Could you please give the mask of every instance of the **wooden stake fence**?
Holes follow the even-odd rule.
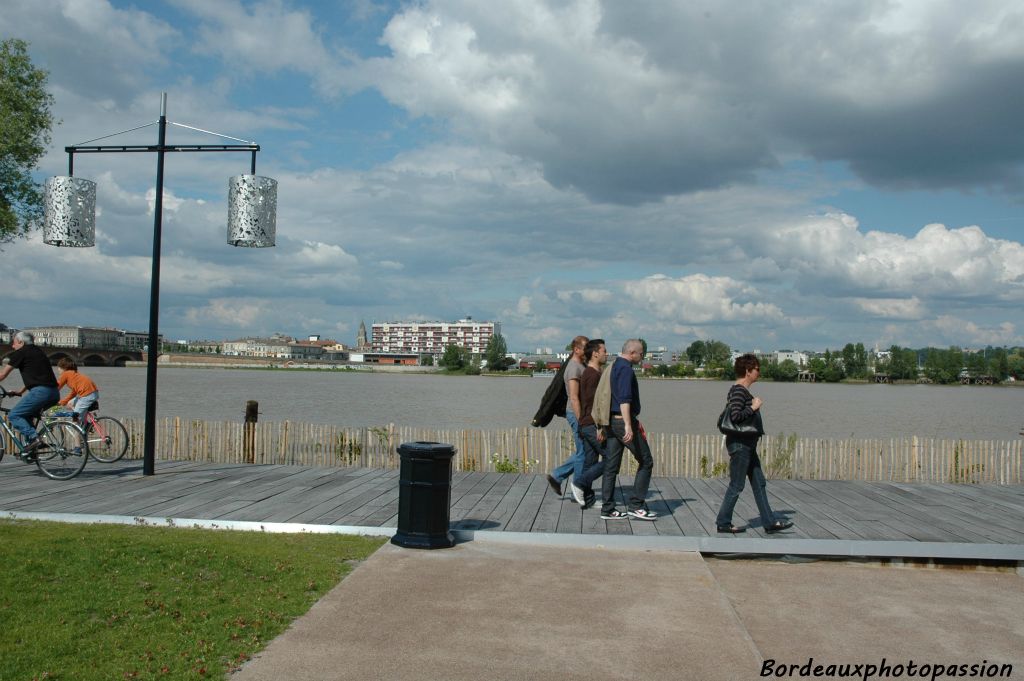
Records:
[[[426,429],[391,425],[369,428],[348,428],[335,425],[298,422],[214,422],[176,418],[158,421],[156,449],[158,458],[223,463],[239,463],[396,468],[400,462],[395,448],[403,442],[426,441],[450,443],[458,449],[453,461],[456,470],[487,472],[495,471],[540,473],[549,471],[570,455],[574,448],[570,431],[564,427],[487,430]],[[1011,441],[973,440],[940,440],[920,437],[830,440],[766,435],[758,446],[766,476],[777,479],[800,479],[959,483],[1024,484],[1024,438]],[[648,433],[655,462],[654,475],[691,478],[727,476],[727,454],[722,436],[707,435]],[[125,419],[132,445],[128,457],[141,458],[144,426],[141,419]],[[623,474],[635,474],[635,463],[630,455],[623,456]]]

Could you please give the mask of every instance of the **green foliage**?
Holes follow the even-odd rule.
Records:
[[[351,465],[362,455],[362,444],[354,438],[350,439],[343,432],[338,434],[334,448],[335,456],[347,465]]]
[[[911,349],[902,348],[897,345],[892,345],[889,349],[890,356],[888,360],[879,363],[876,367],[876,373],[888,373],[893,380],[912,380],[917,378],[917,353]]]
[[[859,342],[855,344],[851,343],[847,343],[842,352],[842,364],[845,376],[849,378],[862,379],[867,377],[867,355],[863,343]]]
[[[959,381],[959,376],[964,364],[964,354],[959,347],[954,346],[946,350],[928,348],[925,354],[923,369],[924,375],[930,380],[936,383],[953,383]]]
[[[46,88],[48,72],[34,67],[28,54],[28,45],[24,40],[8,39],[0,43],[0,244],[25,235],[38,224],[42,216],[43,204],[42,190],[30,176],[50,143],[50,133],[53,123],[50,109],[54,100]]]
[[[776,479],[793,479],[793,462],[798,436],[794,433],[787,437],[781,432],[774,440],[773,446],[764,463],[764,471],[767,478]]]
[[[442,357],[439,362],[439,365],[448,369],[461,369],[466,363],[466,353],[464,349],[455,344],[451,344],[446,347]]]
[[[532,470],[536,470],[539,465],[539,460],[520,460],[510,458],[503,454],[493,453],[491,456],[491,461],[495,471],[501,473],[528,473]]]
[[[709,461],[708,457],[706,455],[702,455],[699,463],[700,473],[701,477],[719,477],[728,474],[729,468],[729,462],[719,462],[714,464],[709,471],[708,467]]]
[[[420,356],[420,366],[433,366],[434,362],[433,355],[429,354],[425,354]]]
[[[695,366],[703,366],[708,375],[719,375],[730,366],[731,348],[723,342],[714,340],[704,341],[697,340],[685,350],[687,356]]]
[[[495,334],[489,340],[485,350],[486,365],[489,371],[505,371],[508,365],[506,362],[507,344],[502,334]]]
[[[795,382],[799,373],[799,368],[795,362],[789,358],[780,363],[771,362],[763,369],[763,373],[773,380],[783,382]]]
[[[811,359],[808,364],[810,370],[816,374],[819,379],[828,382],[837,382],[842,380],[845,376],[840,356],[827,349],[823,356]]]
[[[25,521],[0,521],[0,541],[7,555],[19,557],[0,572],[0,590],[5,633],[0,642],[3,679],[73,679],[77,681],[142,678],[181,679],[221,678],[251,658],[350,571],[353,561],[364,559],[383,543],[383,539],[325,534],[279,534],[105,525],[71,525]]]
[[[961,468],[960,458],[963,441],[958,441],[954,449],[953,461],[950,468],[949,482],[954,483],[975,483],[980,482],[980,477],[984,470],[984,464],[971,464]]]

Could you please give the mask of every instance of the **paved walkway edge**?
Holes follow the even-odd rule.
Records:
[[[457,542],[482,542],[500,544],[544,545],[568,547],[695,552],[712,554],[781,555],[873,558],[901,558],[975,561],[979,560],[1024,563],[1024,545],[1010,544],[968,544],[964,543],[802,539],[779,536],[770,538],[698,537],[656,535],[620,535],[454,530],[450,532]],[[6,511],[0,509],[0,516],[5,518],[76,523],[102,523],[146,526],[269,532],[274,533],[330,533],[387,537],[393,536],[396,528],[365,526],[330,525],[158,517]]]

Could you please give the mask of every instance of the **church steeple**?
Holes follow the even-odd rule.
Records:
[[[359,327],[357,338],[357,347],[362,348],[367,347],[369,344],[367,340],[367,334],[365,324],[363,321],[361,321]]]

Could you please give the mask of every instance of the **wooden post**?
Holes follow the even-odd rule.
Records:
[[[255,461],[255,430],[258,419],[258,401],[252,400],[248,400],[245,405],[243,446],[245,461],[252,465]]]

